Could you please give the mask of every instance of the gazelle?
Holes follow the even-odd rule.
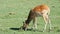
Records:
[[[47,5],[43,4],[41,5],[39,5],[30,10],[27,20],[24,22],[22,27],[23,29],[27,29],[28,26],[31,20],[33,20],[33,29],[37,29],[37,26],[36,17],[40,16],[43,17],[45,24],[43,32],[46,30],[46,27],[48,23],[50,26],[50,30],[51,28],[51,23],[49,17],[50,9]]]

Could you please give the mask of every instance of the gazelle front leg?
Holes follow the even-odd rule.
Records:
[[[49,24],[49,31],[52,30],[52,27],[50,19],[48,20]]]
[[[33,30],[36,30],[37,28],[37,18],[35,18],[37,17],[33,18]]]

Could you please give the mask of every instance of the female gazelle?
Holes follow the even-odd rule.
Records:
[[[37,29],[37,26],[36,17],[40,16],[43,17],[45,24],[43,32],[47,29],[46,28],[47,24],[49,24],[51,30],[51,23],[49,17],[50,9],[47,5],[43,4],[41,5],[39,5],[30,10],[27,20],[24,22],[22,27],[23,29],[27,29],[27,27],[32,19],[33,21],[33,29]]]

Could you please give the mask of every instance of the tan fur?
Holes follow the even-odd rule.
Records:
[[[43,4],[41,5],[39,5],[30,10],[27,20],[24,22],[23,26],[27,28],[27,27],[32,19],[33,21],[33,28],[37,28],[36,17],[41,16],[42,16],[45,22],[44,32],[46,29],[46,27],[49,22],[50,26],[50,30],[51,28],[50,20],[48,16],[50,16],[48,14],[50,13],[50,9],[47,5]]]

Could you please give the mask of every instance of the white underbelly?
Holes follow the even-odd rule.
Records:
[[[42,14],[37,12],[36,15],[36,17],[42,16]]]
[[[42,14],[47,14],[49,12],[46,10],[42,10],[44,11],[39,12],[41,11],[37,11],[36,14],[37,17],[40,16],[44,15]]]

